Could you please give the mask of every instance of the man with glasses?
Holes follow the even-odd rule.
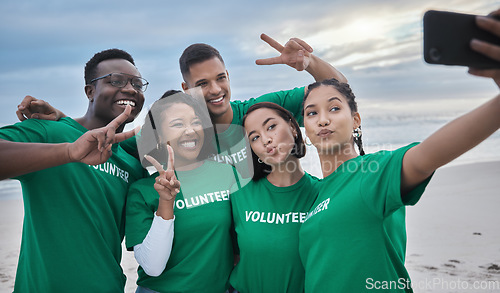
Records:
[[[123,292],[126,279],[120,266],[124,228],[124,214],[125,200],[129,185],[144,175],[140,163],[117,145],[113,144],[134,136],[133,131],[123,133],[124,124],[132,121],[141,110],[144,102],[144,92],[148,84],[135,67],[133,59],[126,51],[111,49],[95,54],[85,65],[85,93],[89,101],[87,112],[83,117],[74,119],[66,117],[57,122],[31,119],[12,125],[0,128],[0,179],[13,178],[18,179],[22,186],[25,212],[21,248],[16,277],[14,292]]]

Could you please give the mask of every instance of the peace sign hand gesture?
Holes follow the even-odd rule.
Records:
[[[168,169],[164,170],[162,165],[155,159],[149,155],[145,155],[145,157],[155,168],[158,172],[160,174],[156,177],[154,187],[160,196],[160,200],[169,201],[173,201],[176,195],[180,190],[180,183],[177,179],[175,175],[174,168],[174,153],[172,147],[169,145],[167,145],[168,155],[168,163],[167,168]]]
[[[106,126],[88,131],[74,142],[68,145],[68,155],[71,162],[80,162],[91,165],[96,165],[104,163],[111,157],[112,153],[111,148],[113,144],[118,143],[134,136],[136,129],[121,133],[116,133],[116,131],[128,118],[131,112],[131,107],[127,105],[126,109]]]
[[[303,71],[309,66],[311,59],[311,54],[313,51],[312,47],[304,41],[300,39],[296,38],[291,38],[284,46],[279,43],[275,40],[269,36],[265,34],[261,34],[261,39],[267,43],[276,50],[281,53],[280,56],[261,59],[256,60],[256,65],[264,65],[285,64],[299,71]]]

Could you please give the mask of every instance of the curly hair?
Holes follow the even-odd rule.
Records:
[[[84,74],[85,84],[90,84],[91,79],[97,78],[97,67],[99,63],[106,60],[115,59],[123,59],[128,61],[135,66],[134,60],[132,56],[127,52],[123,50],[119,49],[113,48],[96,53],[85,65]]]

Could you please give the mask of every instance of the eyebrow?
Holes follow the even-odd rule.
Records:
[[[208,80],[204,79],[201,79],[197,81],[196,80],[195,85],[197,85]]]
[[[208,80],[206,79],[201,79],[197,81],[196,80],[195,85],[200,83],[205,82]],[[226,76],[226,74],[227,73],[224,72],[220,73],[216,76],[217,78],[222,76]]]
[[[169,122],[169,125],[179,120],[182,121],[182,119],[181,118],[177,118],[172,120]]]
[[[330,102],[334,100],[338,100],[341,104],[342,102],[342,100],[340,98],[336,97],[332,97],[328,99],[328,102]],[[311,104],[307,105],[304,109],[304,110],[308,108],[316,106],[315,104]]]
[[[270,120],[274,120],[276,118],[271,117],[269,118],[268,118],[265,120],[264,121],[262,124],[262,126],[266,125]],[[254,130],[248,133],[248,137],[250,137],[253,133],[257,132]]]

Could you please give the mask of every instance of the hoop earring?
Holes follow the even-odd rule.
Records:
[[[258,157],[258,162],[262,164],[264,162],[259,158]]]
[[[362,132],[360,127],[357,128],[353,130],[353,134],[352,134],[355,139],[360,138],[362,136]]]
[[[305,145],[310,146],[312,146],[312,142],[310,140],[308,136],[305,136],[305,140],[304,141]]]

